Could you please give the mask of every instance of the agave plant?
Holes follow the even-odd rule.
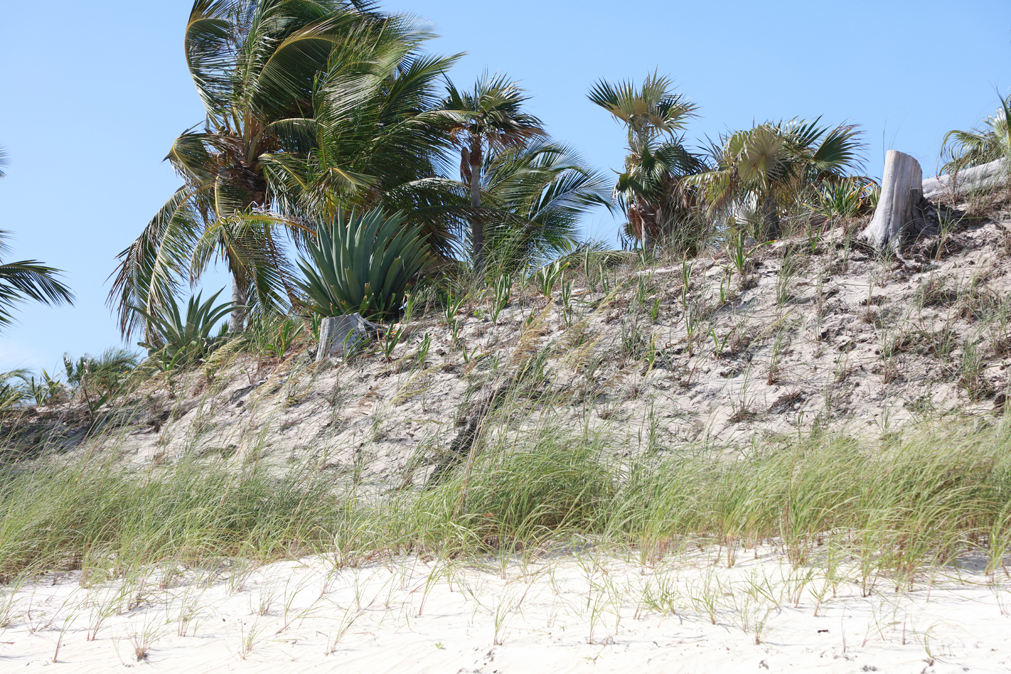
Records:
[[[308,298],[310,310],[321,316],[334,316],[357,312],[368,318],[384,319],[399,312],[411,281],[430,261],[427,237],[416,227],[405,226],[405,216],[401,211],[387,216],[383,210],[376,209],[367,213],[346,215],[339,209],[335,221],[317,225],[317,240],[306,246],[312,262],[301,258],[298,262],[307,282],[298,284]]]
[[[224,329],[216,336],[210,335],[214,325],[233,309],[234,303],[228,302],[215,306],[214,303],[223,290],[219,290],[206,301],[201,303],[201,292],[189,299],[184,321],[175,298],[171,299],[164,315],[149,314],[138,308],[134,309],[144,317],[159,339],[154,342],[139,342],[139,345],[147,349],[149,356],[164,365],[172,365],[204,356],[214,350],[224,337]]]

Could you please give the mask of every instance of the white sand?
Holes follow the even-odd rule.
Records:
[[[490,560],[488,569],[410,558],[334,570],[333,560],[310,558],[239,572],[190,572],[167,579],[163,573],[83,587],[80,573],[50,577],[0,598],[0,618],[10,622],[0,635],[0,673],[49,667],[67,672],[104,672],[127,667],[166,672],[449,672],[811,672],[1011,672],[1011,583],[997,584],[974,568],[950,569],[901,592],[880,578],[868,598],[854,579],[837,583],[835,598],[822,570],[792,569],[778,554],[742,552],[731,569],[715,550],[672,559],[652,568],[590,550],[528,565]],[[146,647],[146,660],[137,662],[135,645]]]

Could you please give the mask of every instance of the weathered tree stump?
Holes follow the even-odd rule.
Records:
[[[902,237],[922,228],[922,218],[920,214],[920,204],[923,198],[922,171],[916,159],[909,155],[890,149],[886,156],[879,201],[870,223],[860,236],[880,251],[888,247],[896,249],[901,242]]]
[[[316,362],[335,355],[346,356],[370,340],[377,330],[376,326],[366,320],[358,313],[354,314],[323,318],[320,328],[320,341],[316,356]]]

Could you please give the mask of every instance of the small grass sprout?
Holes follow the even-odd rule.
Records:
[[[563,272],[568,266],[567,262],[556,261],[538,269],[534,276],[534,281],[544,297],[550,299],[552,296],[554,288]]]

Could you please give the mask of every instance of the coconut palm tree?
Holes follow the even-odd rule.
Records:
[[[175,140],[167,157],[185,183],[157,213],[137,239],[121,253],[108,303],[118,312],[121,331],[128,336],[143,324],[143,312],[153,316],[164,312],[183,281],[195,281],[215,252],[225,261],[233,279],[232,330],[243,330],[246,307],[283,304],[288,287],[283,248],[273,228],[261,218],[247,218],[271,210],[271,193],[261,158],[267,154],[307,152],[314,136],[312,95],[318,74],[325,69],[332,49],[351,37],[398,33],[397,23],[375,15],[370,5],[339,0],[195,0],[186,26],[184,44],[188,68],[205,109],[203,128],[192,127]]]
[[[446,258],[453,253],[453,232],[465,217],[466,202],[458,182],[440,177],[446,153],[451,149],[449,129],[456,116],[440,109],[438,90],[441,80],[459,57],[422,56],[417,49],[428,36],[420,31],[396,40],[348,42],[335,49],[313,95],[315,136],[311,150],[301,157],[290,153],[267,153],[260,158],[273,191],[276,210],[315,229],[314,223],[334,221],[339,210],[404,212],[404,226],[419,226],[433,250]]]
[[[522,111],[523,104],[529,99],[515,82],[502,75],[491,76],[485,71],[470,91],[461,91],[451,82],[447,82],[447,95],[442,104],[442,109],[457,114],[457,119],[450,129],[450,136],[459,149],[461,158],[460,169],[461,181],[468,187],[471,208],[470,223],[473,267],[479,273],[484,269],[484,242],[483,219],[479,211],[481,204],[482,169],[487,155],[493,155],[511,148],[522,147],[532,139],[545,136],[542,122],[538,118]]]
[[[832,128],[819,124],[820,118],[811,121],[796,119],[763,124],[727,136],[711,149],[714,169],[690,178],[689,183],[704,188],[711,216],[736,217],[743,209],[758,208],[761,224],[756,236],[769,241],[779,235],[781,215],[799,199],[811,194],[819,185],[843,180],[851,173],[861,168],[863,144],[859,140],[859,132],[854,125],[842,125]]]
[[[654,72],[638,87],[632,82],[611,83],[603,79],[594,84],[588,95],[591,101],[609,112],[627,130],[628,154],[625,160],[624,172],[620,174],[612,192],[612,200],[620,206],[627,218],[626,235],[642,241],[644,250],[653,250],[658,238],[673,235],[679,224],[684,223],[694,200],[684,188],[683,177],[697,173],[704,168],[702,159],[686,149],[679,132],[683,131],[688,120],[696,115],[697,106],[675,90],[671,79]]]
[[[48,305],[73,304],[73,292],[58,279],[61,270],[46,266],[35,260],[28,260],[6,263],[0,260],[0,330],[13,322],[13,310],[16,304],[27,299],[38,301]],[[9,234],[0,229],[0,254],[10,252],[4,240]]]
[[[484,176],[485,252],[486,264],[495,266],[501,273],[511,273],[526,265],[536,265],[554,257],[571,252],[578,242],[577,227],[580,217],[591,208],[598,206],[610,207],[606,177],[588,166],[572,148],[542,138],[521,147],[512,147],[485,159],[482,171]]]
[[[1011,97],[1000,97],[1001,105],[994,116],[987,117],[983,127],[967,131],[953,130],[945,136],[942,155],[949,159],[942,168],[942,173],[953,173],[959,170],[983,164],[1005,157],[1011,163]]]
[[[7,164],[7,155],[5,149],[0,145],[0,178],[5,177],[4,168]]]

